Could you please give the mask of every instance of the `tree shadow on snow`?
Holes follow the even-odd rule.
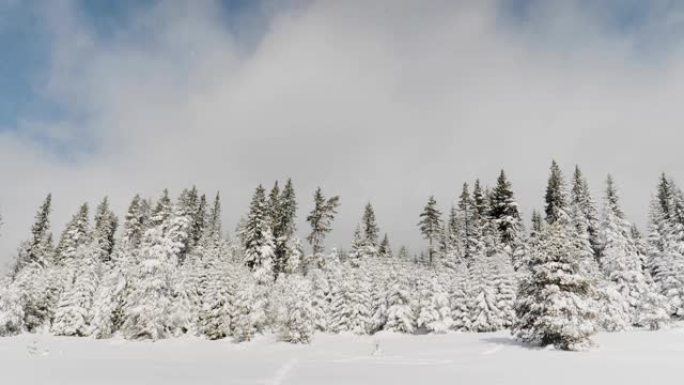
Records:
[[[517,340],[513,337],[484,337],[480,340],[487,343],[503,346],[517,347],[529,350],[542,350],[543,348],[538,345],[534,345],[522,342]]]

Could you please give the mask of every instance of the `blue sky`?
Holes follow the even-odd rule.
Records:
[[[64,118],[68,113],[55,101],[45,97],[42,88],[49,70],[51,55],[51,33],[45,22],[42,7],[47,2],[30,0],[28,1],[0,1],[0,44],[3,54],[0,60],[0,130],[16,129],[20,119],[29,117],[48,120]],[[105,41],[114,37],[123,30],[129,27],[131,17],[155,5],[157,0],[78,0],[73,2],[73,7],[79,20],[96,34],[97,38]],[[253,32],[255,26],[263,23],[258,1],[240,0],[222,0],[220,2],[225,28],[242,38],[246,45],[256,44],[254,35],[248,35],[240,28],[248,28]]]
[[[565,24],[559,20],[563,11],[572,8],[579,9],[583,16],[609,38],[631,40],[635,61],[651,60],[668,52],[669,45],[678,43],[684,28],[683,21],[667,22],[668,15],[679,14],[683,7],[681,2],[669,1],[614,0],[602,1],[581,0],[572,2],[535,0],[501,0],[498,6],[500,27],[510,33],[525,33],[525,38],[533,43],[542,44],[550,49],[572,50],[583,44],[584,25],[575,23]],[[51,35],[41,12],[44,1],[0,1],[0,46],[4,53],[0,61],[0,130],[16,130],[21,119],[55,120],[69,118],[69,113],[56,101],[45,95],[42,89],[51,63]],[[131,17],[157,4],[156,0],[75,0],[72,5],[78,19],[104,42],[129,28]],[[219,0],[224,26],[249,50],[257,44],[267,22],[261,2],[245,0]],[[69,151],[57,146],[59,152]]]

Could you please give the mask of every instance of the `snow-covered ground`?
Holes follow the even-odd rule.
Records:
[[[172,339],[155,342],[131,342],[120,339],[99,340],[38,335],[24,335],[0,339],[0,384],[165,384],[286,384],[309,385],[336,384],[409,384],[413,385],[444,384],[638,384],[677,383],[681,379],[684,360],[684,329],[680,327],[657,332],[635,331],[599,335],[594,338],[600,346],[588,352],[567,352],[550,349],[531,348],[516,342],[506,333],[427,335],[419,336],[382,333],[374,336],[318,335],[310,345],[294,345],[275,341],[273,337],[263,336],[252,342],[239,344],[226,340],[212,341],[190,338]]]

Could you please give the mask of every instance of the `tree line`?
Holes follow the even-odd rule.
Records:
[[[313,194],[314,208],[307,214],[309,253],[305,253],[296,228],[297,202],[292,181],[267,189],[257,186],[246,213],[230,238],[221,226],[221,197],[208,198],[194,187],[185,190],[173,201],[166,190],[155,201],[135,195],[121,223],[105,198],[96,208],[91,222],[88,204],[81,205],[55,244],[50,223],[52,196],[48,195],[36,214],[30,237],[19,246],[15,266],[0,284],[0,335],[45,331],[58,335],[108,338],[119,334],[127,339],[159,339],[189,334],[214,339],[250,340],[256,333],[273,332],[288,342],[309,342],[315,332],[370,334],[385,330],[408,333],[485,332],[508,329],[521,341],[577,351],[592,346],[591,335],[600,330],[617,331],[638,327],[656,329],[684,316],[684,195],[671,178],[661,175],[650,206],[649,225],[644,238],[621,209],[617,187],[610,175],[606,181],[601,214],[591,195],[589,186],[578,166],[567,183],[556,161],[551,164],[543,212],[533,211],[529,231],[526,227],[510,182],[502,170],[491,190],[479,181],[464,184],[456,202],[444,216],[433,196],[417,216],[417,226],[426,241],[426,250],[412,255],[405,246],[394,251],[386,234],[382,235],[371,203],[365,207],[348,250],[327,250],[324,239],[331,232],[340,202],[339,196],[326,196],[319,187]]]

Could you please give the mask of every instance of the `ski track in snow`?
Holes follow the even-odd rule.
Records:
[[[298,361],[297,359],[292,359],[280,367],[277,371],[274,377],[271,381],[266,382],[267,385],[282,385],[284,380],[294,367]]]

